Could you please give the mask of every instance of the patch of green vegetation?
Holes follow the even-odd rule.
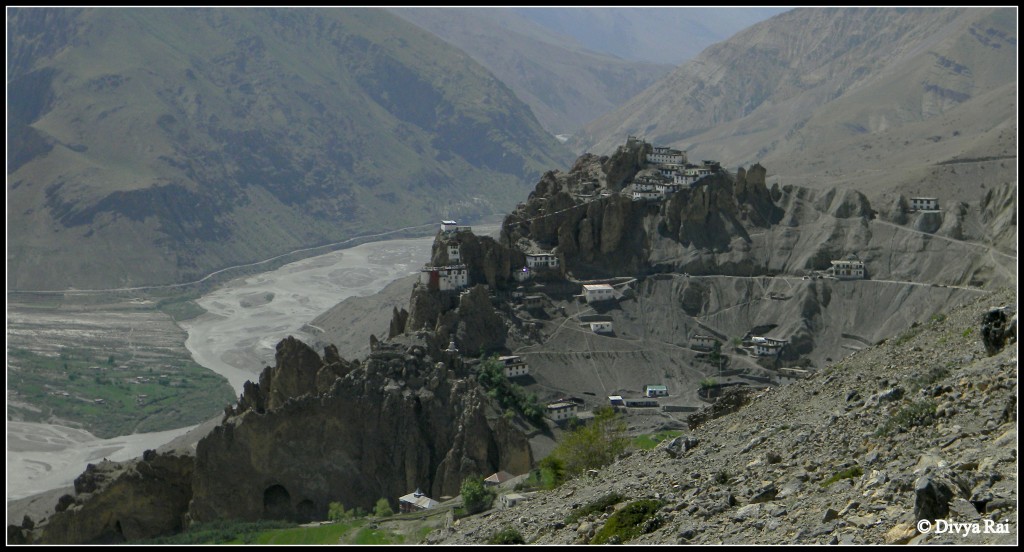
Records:
[[[486,510],[490,508],[495,498],[495,492],[484,485],[483,477],[477,476],[470,476],[463,480],[460,487],[460,494],[462,498],[463,506],[468,514],[475,514]]]
[[[646,434],[637,436],[632,439],[632,446],[639,449],[646,450],[652,449],[665,440],[672,439],[683,434],[682,430],[666,430],[650,434]]]
[[[537,427],[545,427],[544,420],[544,409],[540,404],[535,394],[529,393],[522,387],[510,381],[505,375],[503,365],[495,355],[480,363],[478,370],[477,377],[482,386],[486,389],[489,396],[497,401],[501,407],[507,411],[513,410],[521,415]]]
[[[50,356],[17,347],[8,347],[8,387],[17,391],[20,400],[38,408],[38,412],[27,409],[18,410],[30,421],[43,421],[53,416],[78,423],[98,437],[107,438],[139,432],[161,431],[200,423],[221,412],[226,404],[231,404],[237,399],[226,379],[188,359],[180,358],[163,358],[156,361],[123,360],[119,357],[84,348],[63,347],[57,356]]]
[[[895,431],[900,432],[905,431],[915,426],[924,426],[929,425],[934,421],[937,405],[933,400],[925,399],[926,400],[917,401],[903,407],[893,416],[886,420],[882,426],[876,431],[876,435],[881,436],[887,435]]]
[[[328,519],[332,521],[343,521],[366,517],[369,513],[361,507],[357,507],[347,510],[346,509],[342,502],[332,502],[329,504],[328,515]]]
[[[589,503],[582,507],[575,510],[566,517],[565,522],[568,525],[576,522],[589,515],[602,513],[608,508],[625,500],[625,496],[617,492],[613,492],[605,495],[594,501]]]
[[[267,531],[257,536],[254,544],[272,544],[297,545],[320,544],[338,544],[353,531],[362,527],[368,522],[363,519],[338,522],[311,527],[297,527],[292,523],[289,527]]]
[[[548,465],[554,469],[556,473],[561,473],[561,480],[581,474],[587,470],[600,468],[610,463],[628,447],[629,439],[625,435],[626,425],[620,416],[611,407],[602,407],[594,410],[594,417],[589,422],[570,431],[565,435],[549,456],[551,459]]]
[[[962,335],[962,337],[966,338],[970,337],[973,333],[975,328],[971,327],[967,327],[961,335]]]
[[[192,297],[184,296],[186,297],[179,297],[163,299],[157,302],[156,308],[169,316],[176,322],[178,322],[192,319],[208,312],[192,300]]]
[[[611,515],[600,530],[594,536],[589,544],[608,544],[625,543],[641,534],[652,532],[662,525],[662,520],[656,516],[657,511],[664,505],[665,501],[650,499],[645,499],[630,503]]]
[[[936,327],[946,320],[947,317],[945,313],[937,313],[930,318],[930,323],[932,328]]]
[[[525,540],[519,531],[513,528],[507,528],[491,535],[486,544],[499,545],[525,544]]]
[[[515,486],[515,491],[550,490],[556,488],[564,479],[564,466],[560,461],[555,458],[548,456],[539,463],[538,468],[532,470],[526,479]]]
[[[368,527],[360,530],[356,535],[354,540],[354,544],[365,545],[394,544],[403,544],[405,540],[404,536],[379,529],[372,529]]]
[[[192,525],[188,530],[178,534],[132,542],[127,544],[173,544],[182,545],[205,544],[250,544],[259,543],[259,539],[270,530],[294,527],[293,523],[274,520],[263,520],[254,522],[226,521],[217,521]]]
[[[855,466],[839,472],[826,479],[821,485],[823,489],[826,488],[832,484],[841,480],[863,476],[863,469],[859,466]]]
[[[713,387],[717,385],[717,381],[713,378],[705,378],[700,383],[700,388],[709,388]]]

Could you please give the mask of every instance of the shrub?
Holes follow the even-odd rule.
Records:
[[[525,539],[516,529],[508,528],[495,533],[488,539],[488,544],[508,545],[513,544],[525,544]]]
[[[656,513],[665,502],[659,500],[645,499],[628,504],[610,516],[603,526],[591,540],[591,544],[624,543],[644,533],[648,533],[658,528],[662,523],[660,519],[656,517]]]
[[[469,514],[473,514],[481,512],[490,508],[495,496],[493,492],[484,485],[483,478],[478,476],[471,476],[462,481],[460,492],[465,510]]]
[[[854,467],[838,472],[826,480],[821,484],[822,488],[826,488],[832,484],[841,480],[863,476],[863,469],[859,466],[854,466]]]
[[[915,402],[903,407],[893,416],[888,419],[878,430],[876,434],[882,436],[887,435],[893,431],[905,431],[915,426],[922,426],[931,424],[934,419],[937,405],[934,401],[927,399]]]
[[[565,524],[571,524],[589,515],[602,513],[608,508],[625,500],[624,496],[616,491],[605,495],[594,501],[572,512],[565,520]]]
[[[394,515],[394,512],[390,505],[389,501],[383,497],[376,502],[374,510],[374,515],[378,517],[388,517]]]

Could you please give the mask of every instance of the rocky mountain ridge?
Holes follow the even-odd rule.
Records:
[[[9,289],[19,290],[104,289],[180,283],[199,279],[218,269],[263,260],[287,252],[453,216],[471,218],[508,210],[544,169],[569,163],[570,152],[538,124],[531,111],[510,89],[457,48],[382,9],[124,9],[12,8],[9,12],[10,163],[8,167]]]

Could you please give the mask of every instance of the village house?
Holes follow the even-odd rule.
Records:
[[[786,340],[780,340],[771,338],[755,336],[751,338],[751,343],[753,347],[755,354],[759,356],[773,356],[778,354],[781,349],[787,342]]]
[[[668,391],[667,386],[658,384],[659,385],[646,385],[643,392],[645,397],[651,397],[668,396]]]
[[[509,493],[498,496],[498,500],[502,508],[510,508],[521,502],[528,500],[532,496],[532,492],[528,495],[517,493]]]
[[[538,309],[543,307],[544,296],[540,295],[529,295],[524,298],[524,306],[528,309]]]
[[[403,496],[399,498],[399,508],[401,513],[406,513],[429,509],[437,506],[439,502],[429,498],[418,488],[414,492]]]
[[[660,403],[656,400],[651,398],[631,398],[629,399],[625,399],[625,406],[628,408],[635,408],[658,407]]]
[[[647,154],[646,160],[648,163],[663,164],[674,164],[678,165],[687,163],[686,153],[683,151],[667,147],[654,146],[651,152]]]
[[[589,325],[590,329],[593,333],[604,334],[613,334],[613,325],[611,321],[597,321],[595,322],[590,322]]]
[[[515,477],[511,474],[507,472],[502,470],[495,473],[485,478],[483,482],[485,486],[491,486],[489,487],[497,486],[505,482],[510,480]]]
[[[690,340],[690,344],[691,348],[699,350],[713,350],[718,341],[717,339],[711,336],[696,334]]]
[[[567,401],[563,401],[552,403],[547,405],[546,409],[547,417],[556,422],[564,421],[575,416],[579,408],[578,403]]]
[[[427,266],[422,269],[419,281],[433,291],[450,291],[462,289],[468,287],[468,272],[465,265],[453,265],[451,266],[439,267]]]
[[[460,247],[456,244],[449,244],[447,248],[448,252],[448,257],[449,261],[456,264],[461,262],[461,252]]]
[[[613,286],[606,284],[584,284],[583,287],[584,297],[587,303],[591,303],[615,299]]]
[[[524,266],[519,269],[514,270],[512,276],[515,281],[519,282],[523,282],[530,279],[532,275],[532,273],[528,267]]]
[[[910,199],[910,211],[935,210],[939,209],[938,199],[929,197],[915,197]]]
[[[473,227],[469,226],[459,226],[457,221],[451,220],[443,220],[441,223],[441,231],[446,233],[457,232],[471,232]]]
[[[559,265],[559,260],[553,253],[528,253],[526,255],[527,267],[533,270],[557,269]]]
[[[840,280],[861,279],[865,278],[865,269],[864,262],[851,255],[845,260],[831,260],[832,267],[828,271],[831,275]]]
[[[619,395],[613,395],[608,397],[610,406],[625,406],[624,398]]]
[[[528,375],[529,371],[528,365],[519,356],[512,355],[508,356],[501,356],[498,360],[503,364],[504,373],[507,378]]]

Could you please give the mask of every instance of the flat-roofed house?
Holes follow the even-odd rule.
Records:
[[[614,299],[614,288],[608,284],[584,284],[583,286],[584,296],[587,303],[591,303],[601,301]]]

